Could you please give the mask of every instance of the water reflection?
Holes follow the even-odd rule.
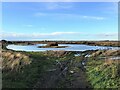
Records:
[[[69,46],[65,48],[38,48],[38,46],[44,46],[47,44],[41,44],[31,45],[27,45],[21,46],[23,45],[18,45],[10,44],[12,45],[8,45],[7,48],[10,49],[18,51],[35,51],[33,52],[42,51],[52,50],[59,51],[57,50],[71,51],[83,51],[90,50],[94,50],[101,49],[99,50],[108,49],[118,49],[118,47],[113,47],[99,46],[93,46],[78,44],[59,44],[59,46]]]

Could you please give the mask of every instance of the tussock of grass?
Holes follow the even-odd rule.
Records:
[[[120,83],[119,85],[120,79],[119,74],[117,73],[119,73],[118,69],[119,71],[119,67],[118,67],[120,64],[120,63],[113,62],[109,64],[104,64],[104,62],[102,59],[101,61],[99,60],[100,61],[92,60],[87,63],[87,66],[86,70],[87,68],[87,73],[88,79],[93,87],[96,88],[120,88]]]
[[[26,65],[30,64],[31,62],[30,58],[29,57],[29,56],[22,54],[18,52],[7,51],[3,51],[2,54],[2,59],[3,57],[2,64],[2,69],[4,70],[8,70],[6,69],[11,70],[17,70],[22,68]]]

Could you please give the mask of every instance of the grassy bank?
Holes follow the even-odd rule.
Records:
[[[88,80],[91,84],[93,88],[120,88],[120,72],[119,74],[120,70],[120,59],[116,58],[119,54],[120,52],[118,51],[107,50],[107,51],[98,51],[92,54],[92,55],[94,55],[89,58],[88,59],[87,64],[85,68],[86,68],[87,78]],[[97,53],[99,52],[99,54]]]
[[[58,74],[62,71],[59,69],[61,69],[60,65],[56,65],[56,60],[60,62],[61,64],[66,63],[66,61],[70,59],[70,57],[67,57],[71,54],[65,56],[63,58],[61,53],[61,57],[57,55],[55,56],[51,56],[52,53],[50,52],[42,53],[44,52],[18,52],[8,51],[4,51],[2,57],[3,55],[3,78],[3,88],[28,88],[39,87],[37,86],[36,86],[38,82],[41,83],[40,87],[48,87],[48,85],[47,83],[51,77],[51,75],[54,75],[54,71],[57,74]],[[56,78],[58,76],[56,75],[55,75]],[[48,83],[52,83],[52,80],[51,82]],[[19,56],[16,56],[17,55]],[[27,58],[24,58],[25,57]]]
[[[114,62],[111,63],[100,60],[99,61],[97,60],[90,59],[92,60],[88,62],[86,67],[87,71],[88,80],[91,84],[93,87],[94,88],[120,88],[120,83],[119,85],[120,79],[120,75],[119,73],[120,69],[119,65],[120,67],[120,63]]]
[[[8,50],[3,50],[2,54],[3,58],[2,62],[3,62],[2,70],[3,72],[3,88],[120,88],[120,83],[119,85],[120,79],[120,65],[119,60],[110,60],[110,58],[113,58],[118,56],[120,52],[118,51],[120,50],[100,50],[90,51],[92,50],[81,52],[74,52],[60,51],[56,51],[36,52],[19,52]],[[77,54],[77,56],[74,55]]]

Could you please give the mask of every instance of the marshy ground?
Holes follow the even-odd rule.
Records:
[[[120,51],[118,50],[90,50],[82,52],[74,52],[60,51],[56,51],[36,52],[19,52],[8,50],[3,50],[1,54],[2,54],[3,59],[2,60],[3,65],[2,66],[3,75],[2,73],[3,83],[3,88],[120,88],[120,83],[119,85],[120,79],[120,64],[119,57]]]
[[[2,87],[5,88],[35,88],[33,89],[42,88],[120,88],[120,55],[120,51],[118,50],[90,50],[81,52],[79,51],[70,52],[66,51],[55,51],[35,52],[29,52],[15,51],[6,49],[6,45],[13,42],[5,42],[2,46],[3,50],[0,53],[1,57],[2,55],[2,59],[0,62],[1,67],[0,68],[2,71]],[[101,42],[95,42],[102,45],[106,45],[110,46],[110,43],[110,42],[105,42],[107,43]],[[111,45],[114,46],[118,46],[117,42],[111,42],[112,44]]]

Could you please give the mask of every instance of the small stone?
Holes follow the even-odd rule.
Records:
[[[70,71],[71,74],[75,73],[73,72],[75,71]]]

